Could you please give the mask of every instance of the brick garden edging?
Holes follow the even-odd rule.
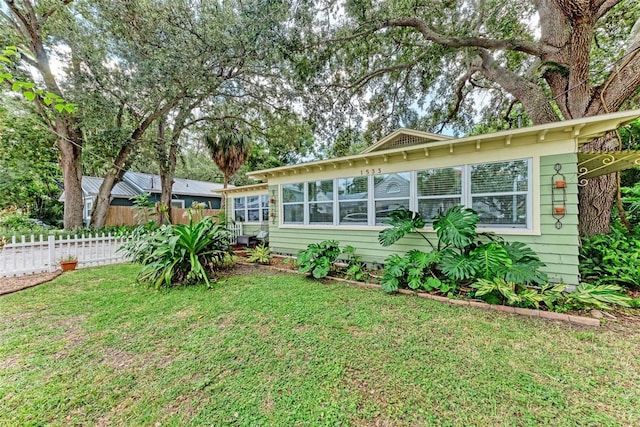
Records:
[[[599,319],[565,314],[561,313],[499,305],[492,305],[481,301],[453,299],[423,292],[417,292],[406,289],[400,289],[396,292],[406,295],[414,295],[418,297],[461,306],[467,306],[481,309],[498,311],[502,312],[565,322],[585,326],[599,327],[601,324]],[[327,276],[325,279],[346,283],[363,288],[374,289],[381,289],[380,285]],[[276,271],[297,274],[297,272],[292,270],[267,265],[255,264],[239,261],[238,260],[237,264],[248,266],[256,266]]]

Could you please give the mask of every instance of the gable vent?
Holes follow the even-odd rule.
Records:
[[[394,139],[385,145],[389,148],[410,145],[414,145],[428,141],[424,138],[410,135],[402,135]]]

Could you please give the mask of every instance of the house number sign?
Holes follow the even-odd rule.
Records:
[[[362,176],[369,175],[381,174],[382,173],[382,169],[380,168],[371,168],[369,169],[361,169],[360,171]]]

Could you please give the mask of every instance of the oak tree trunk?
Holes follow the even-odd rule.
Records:
[[[611,210],[615,201],[617,186],[617,181],[616,174],[614,173],[588,179],[583,185],[579,187],[579,227],[580,235],[585,236],[607,233],[611,231]],[[609,133],[583,146],[580,151],[612,151],[618,149],[619,143],[615,132],[609,132]]]
[[[81,184],[82,178],[82,165],[81,161],[82,147],[82,135],[78,130],[74,129],[73,124],[59,118],[55,124],[58,137],[57,142],[57,146],[60,152],[60,157],[59,161],[62,170],[65,195],[63,225],[66,230],[78,229],[84,227],[83,218],[83,210],[84,206],[83,193]]]

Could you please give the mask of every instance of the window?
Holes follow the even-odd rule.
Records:
[[[235,197],[233,203],[233,217],[236,222],[259,222],[268,221],[269,216],[268,195],[255,195],[257,196]]]
[[[295,224],[304,224],[304,205],[305,198],[304,193],[305,187],[303,183],[297,183],[295,184],[288,184],[282,185],[282,197],[283,217],[284,223]]]
[[[409,172],[376,175],[373,177],[374,183],[375,219],[375,225],[383,225],[382,221],[387,218],[389,213],[401,207],[410,208],[410,197],[411,177]]]
[[[419,171],[416,176],[417,192],[417,209],[423,216],[430,225],[436,216],[443,213],[451,207],[457,205],[462,204],[462,185],[463,167],[452,167]]]
[[[519,227],[526,227],[528,216],[529,164],[527,160],[516,160],[512,161],[470,165],[471,188],[470,190],[471,206],[480,216],[479,225],[503,225]]]
[[[183,200],[171,200],[170,204],[171,208],[181,208],[183,209],[185,205],[185,201]]]
[[[530,158],[510,161],[465,165],[416,171],[352,177],[282,185],[282,208],[284,224],[371,226],[383,224],[389,213],[401,207],[419,211],[430,225],[433,219],[455,205],[463,205],[474,209],[479,215],[479,225],[489,227],[530,228],[532,222]]]
[[[85,207],[86,211],[85,214],[85,218],[90,218],[92,213],[93,206],[93,202],[94,201],[90,200],[88,202],[87,200]]]
[[[339,224],[355,225],[359,224],[364,225],[368,225],[368,177],[355,177],[353,178],[342,178],[337,180],[338,194],[339,218]]]
[[[246,202],[246,197],[235,197],[234,200],[234,220],[237,222],[246,222],[246,208],[245,210]]]
[[[309,213],[309,223],[318,224],[333,224],[333,180],[326,180],[322,181],[307,182],[307,198]]]
[[[261,221],[268,221],[269,217],[269,196],[266,194],[260,196],[261,203],[261,211],[262,215],[261,217]]]

